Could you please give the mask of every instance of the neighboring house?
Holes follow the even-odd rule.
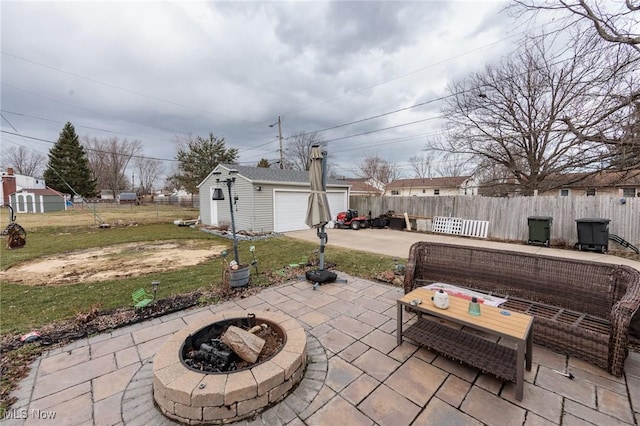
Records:
[[[2,204],[12,206],[16,213],[40,213],[65,210],[66,206],[67,196],[59,192],[47,187],[44,180],[23,175],[15,174],[12,168],[8,168],[6,172],[1,172],[2,182],[1,188]]]
[[[589,196],[604,195],[627,198],[636,197],[640,197],[640,170],[619,172],[603,171],[594,174],[580,173],[575,173],[559,175],[548,178],[546,184],[557,189],[543,191],[539,191],[537,195],[574,196]]]
[[[99,199],[100,198],[101,200],[110,201],[114,200],[117,198],[116,197],[113,190],[104,189],[100,191]]]
[[[56,211],[62,211],[66,210],[67,204],[67,196],[50,188],[41,189],[38,188],[34,189],[23,189],[19,192],[15,192],[9,196],[9,203],[14,209],[16,213],[42,213]]]
[[[478,195],[478,189],[476,184],[471,176],[460,176],[456,177],[419,178],[415,179],[398,179],[391,182],[386,186],[384,195],[389,196],[446,196],[469,195]]]
[[[2,200],[2,204],[8,204],[10,195],[17,191],[20,191],[26,188],[37,189],[46,189],[46,185],[44,179],[39,179],[24,175],[15,174],[13,168],[8,168],[6,172],[1,172],[2,184],[0,188],[0,195]]]
[[[171,194],[169,195],[172,197],[184,198],[185,197],[190,197],[193,195],[187,191],[184,187],[180,187],[179,189],[173,189]]]
[[[350,185],[350,195],[355,195],[380,196],[384,194],[384,184],[374,179],[360,178],[355,178],[351,179],[340,179],[340,181],[346,184]]]
[[[305,222],[310,192],[309,172],[220,164],[198,185],[200,202],[200,215],[202,224],[218,226],[231,223],[228,187],[224,182],[217,183],[216,179],[223,181],[234,175],[236,179],[231,188],[233,203],[236,231],[244,230],[254,232],[282,232],[309,229]],[[327,193],[331,214],[333,218],[340,212],[348,208],[349,185],[334,179],[327,179]],[[215,188],[222,188],[225,199],[220,201],[211,200]],[[229,170],[237,170],[238,174],[230,175]]]

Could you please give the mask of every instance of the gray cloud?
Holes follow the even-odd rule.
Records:
[[[211,131],[226,138],[228,145],[241,149],[241,161],[251,164],[263,158],[277,159],[276,131],[268,127],[281,115],[285,137],[301,131],[313,131],[351,122],[443,96],[448,79],[479,68],[512,47],[506,42],[487,49],[477,49],[507,36],[511,20],[497,13],[500,5],[493,2],[175,2],[58,2],[2,2],[2,53],[1,100],[3,113],[22,135],[55,141],[66,120],[72,122],[81,136],[100,137],[116,136],[142,140],[146,155],[169,159],[175,158],[175,135],[206,135]],[[351,174],[364,152],[383,152],[396,162],[403,163],[423,145],[422,135],[439,131],[439,121],[433,120],[329,143],[329,150],[342,174]],[[437,116],[437,107],[432,105],[321,133],[322,138],[329,140]],[[46,154],[50,144],[4,133],[3,144],[21,144]],[[2,130],[13,131],[3,121]]]

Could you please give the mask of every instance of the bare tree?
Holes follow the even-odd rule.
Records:
[[[399,176],[399,171],[397,165],[382,158],[377,155],[367,155],[357,166],[359,170],[355,172],[360,178],[373,179],[379,181],[385,185],[398,178]]]
[[[472,174],[473,163],[469,160],[468,156],[448,153],[441,157],[434,169],[438,175],[446,177],[453,177],[464,176]]]
[[[607,56],[614,57],[622,55],[624,59],[611,66],[617,73],[626,72],[635,76],[629,82],[628,90],[599,93],[600,98],[607,98],[607,102],[598,99],[599,109],[587,120],[578,120],[568,115],[562,118],[568,130],[581,140],[597,142],[614,146],[614,150],[624,151],[628,150],[635,151],[639,150],[640,140],[624,138],[625,134],[623,122],[634,114],[635,105],[640,101],[640,89],[638,85],[638,72],[640,56],[640,2],[636,0],[615,1],[581,0],[516,0],[513,4],[506,8],[516,16],[527,16],[535,18],[539,14],[551,15],[555,24],[549,31],[563,33],[570,30],[592,34],[601,39],[609,51]]]
[[[447,153],[475,155],[480,161],[501,165],[508,170],[519,184],[524,195],[532,195],[536,189],[544,189],[544,182],[550,175],[582,170],[604,160],[608,154],[600,142],[575,137],[567,131],[564,119],[570,116],[575,122],[588,123],[609,105],[611,97],[601,95],[606,92],[617,93],[625,75],[613,72],[603,61],[603,52],[593,49],[592,39],[584,38],[568,50],[551,55],[546,37],[528,39],[518,52],[497,65],[488,65],[486,69],[450,86],[451,95],[443,112],[447,117],[449,135],[442,147]]]
[[[520,189],[509,170],[502,165],[493,163],[489,161],[485,161],[478,166],[474,173],[474,178],[478,186],[478,194],[485,196],[506,197],[507,195],[518,193]]]
[[[312,145],[318,145],[322,147],[327,145],[317,133],[308,134],[304,132],[300,132],[288,138],[285,150],[285,169],[308,171],[311,149]]]
[[[142,157],[137,157],[135,162],[136,164],[137,173],[140,183],[139,190],[141,194],[145,195],[150,194],[163,171],[163,166],[161,160]]]
[[[559,30],[563,30],[577,24],[582,24],[594,31],[604,40],[610,43],[625,44],[640,52],[640,29],[639,22],[640,2],[636,0],[629,0],[613,2],[577,0],[515,0],[514,4],[507,7],[519,17],[526,12],[533,12],[550,11],[554,13]]]
[[[423,179],[425,178],[432,177],[432,157],[425,153],[421,153],[421,154],[413,156],[409,158],[409,164],[412,170],[415,177]]]
[[[43,169],[46,162],[46,158],[44,155],[23,146],[13,147],[3,150],[3,162],[14,169],[15,173],[33,177],[38,177],[42,176]]]
[[[142,149],[142,142],[139,140],[130,141],[126,139],[121,140],[116,137],[106,139],[90,138],[84,138],[83,142],[87,151],[90,166],[96,178],[98,189],[107,189],[113,191],[114,196],[123,190],[133,187],[135,182],[131,182],[126,174],[127,168],[132,158],[139,155]]]

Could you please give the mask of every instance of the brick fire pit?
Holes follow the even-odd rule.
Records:
[[[286,336],[282,349],[271,358],[248,369],[226,373],[209,374],[192,371],[183,364],[180,359],[181,347],[189,335],[210,324],[228,319],[247,317],[248,311],[229,311],[214,315],[209,319],[188,327],[176,333],[167,340],[157,353],[153,362],[153,389],[154,399],[163,414],[172,419],[189,424],[228,423],[250,417],[283,399],[302,378],[306,365],[306,334],[300,323],[288,315],[263,311],[254,312],[256,324],[264,320],[278,326]]]

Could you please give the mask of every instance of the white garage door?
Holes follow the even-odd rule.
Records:
[[[284,232],[298,230],[309,229],[305,222],[307,211],[309,192],[297,191],[276,191],[274,197],[274,228],[275,232]],[[333,218],[340,212],[346,210],[347,200],[346,191],[341,192],[328,192],[328,198],[331,214]]]
[[[335,220],[336,216],[340,212],[346,211],[348,203],[347,200],[347,194],[346,190],[341,192],[329,192],[327,193],[330,209],[332,219]]]

